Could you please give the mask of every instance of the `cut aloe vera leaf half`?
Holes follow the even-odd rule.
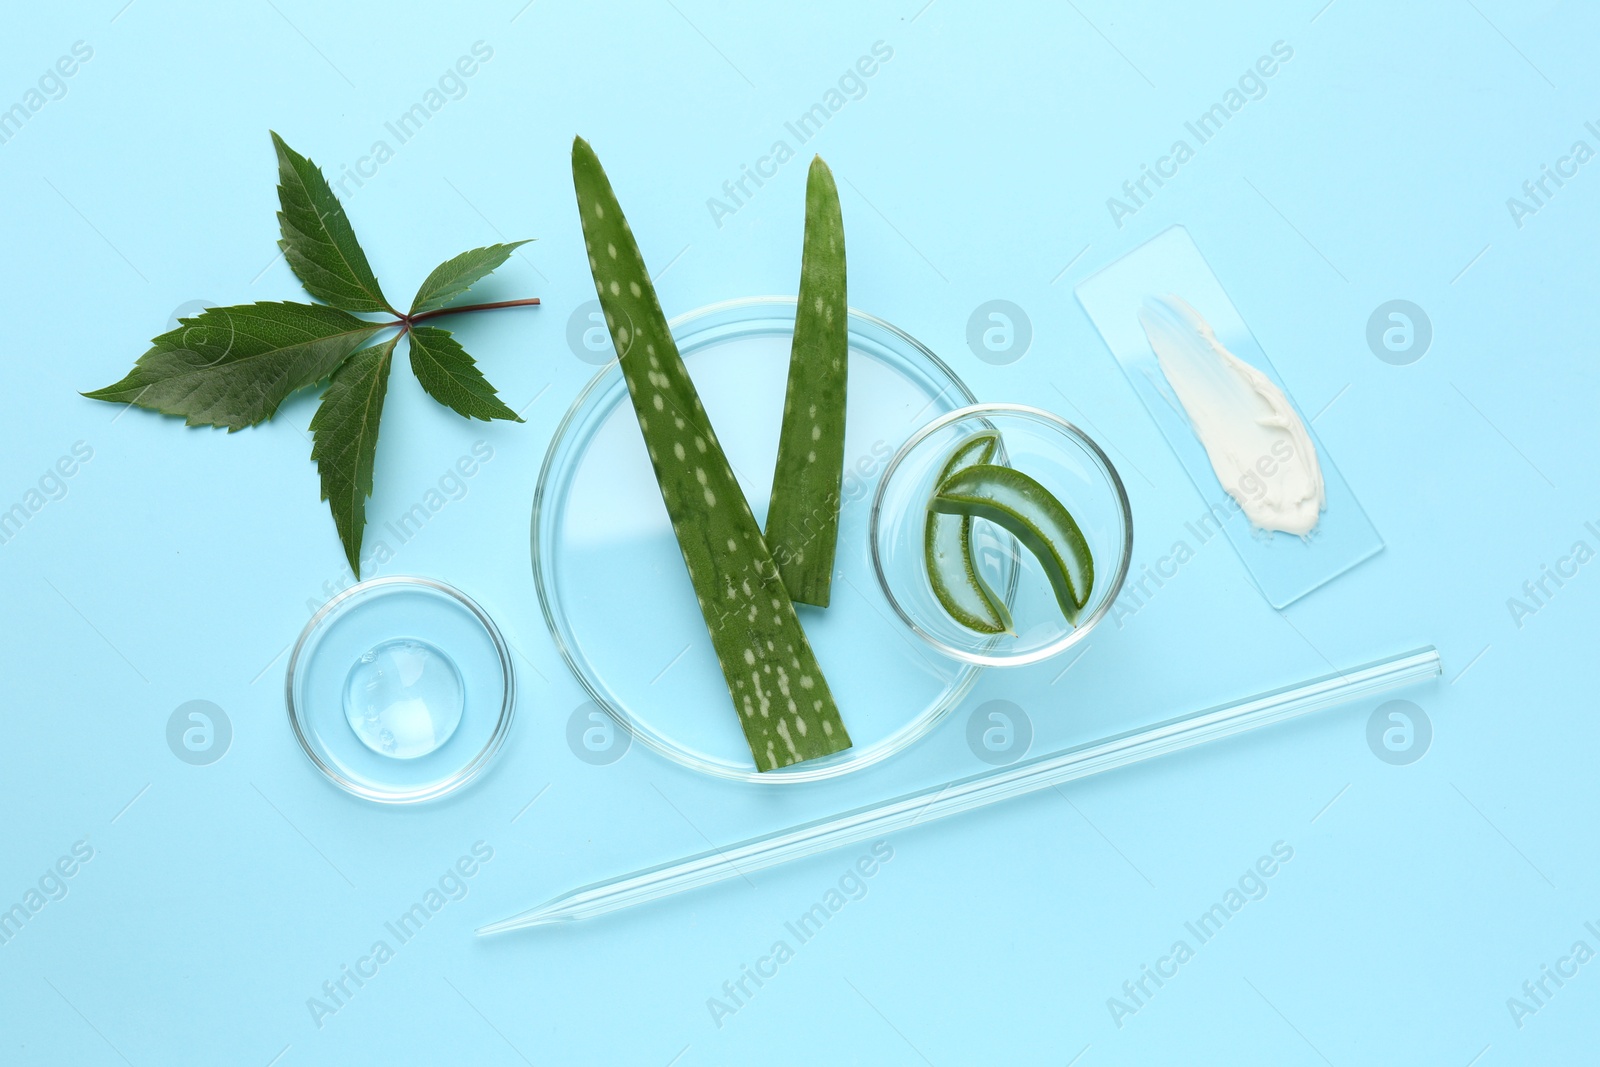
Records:
[[[924,530],[925,561],[931,586],[937,600],[954,620],[972,631],[987,634],[998,634],[1011,632],[1011,619],[1002,599],[991,590],[978,571],[972,545],[972,518],[968,515],[944,514],[929,507]],[[937,488],[957,471],[973,465],[990,463],[998,449],[999,435],[992,430],[966,438],[952,452],[935,482]]]
[[[818,155],[812,161],[808,175],[801,273],[783,416],[765,535],[792,600],[825,608],[829,603],[836,549],[843,472],[848,358],[848,313],[844,232],[837,188],[829,168]]]
[[[1009,531],[1035,555],[1050,579],[1059,605],[1068,621],[1075,625],[1079,611],[1087,604],[1094,577],[1092,554],[1078,525],[1058,499],[1036,480],[1012,468],[989,464],[973,464],[955,472],[940,484],[930,508],[944,514],[986,519]]]
[[[586,142],[577,138],[572,151],[573,178],[585,242],[598,296],[669,518],[713,646],[758,771],[765,772],[849,748],[851,740],[760,529],[722,449],[672,337],[638,247],[598,158]]]

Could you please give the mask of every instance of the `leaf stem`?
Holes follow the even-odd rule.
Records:
[[[540,304],[539,297],[446,307],[432,310],[413,315],[399,315],[400,320],[409,326],[437,317],[459,313],[527,306],[535,306]]]

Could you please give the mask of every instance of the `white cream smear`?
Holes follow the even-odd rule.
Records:
[[[1191,306],[1175,296],[1149,300],[1138,316],[1165,378],[1176,395],[1223,488],[1236,501],[1256,529],[1306,536],[1314,529],[1325,506],[1325,488],[1318,457],[1306,427],[1283,392],[1257,368],[1236,357],[1220,343],[1209,323]]]

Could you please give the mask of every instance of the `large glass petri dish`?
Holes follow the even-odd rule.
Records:
[[[886,322],[852,309],[849,314],[850,355],[844,479],[833,591],[829,608],[796,607],[855,744],[843,752],[770,772],[757,772],[716,660],[653,474],[620,370],[613,361],[585,387],[558,427],[536,487],[532,518],[532,563],[542,609],[560,653],[593,700],[641,743],[684,766],[723,778],[775,785],[821,780],[859,769],[899,752],[926,733],[970,691],[980,667],[939,655],[903,625],[874,575],[867,530],[875,486],[898,447],[929,419],[975,402],[964,383],[930,350]],[[785,393],[795,300],[765,296],[712,305],[671,321],[673,335],[757,521],[765,521]]]

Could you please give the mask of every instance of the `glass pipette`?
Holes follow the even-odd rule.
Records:
[[[1017,763],[844,812],[575,889],[532,909],[477,929],[480,936],[589,918],[693,889],[986,805],[1018,795],[1242,733],[1438,675],[1441,669],[1438,651],[1430,646]]]

